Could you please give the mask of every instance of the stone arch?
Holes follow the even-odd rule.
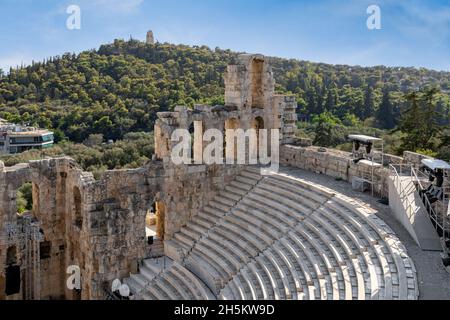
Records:
[[[251,89],[252,105],[251,103],[252,108],[264,108],[264,97],[263,84],[264,64],[264,60],[256,58],[252,60],[251,67]]]
[[[22,214],[33,212],[34,203],[33,198],[33,188],[34,186],[31,181],[27,181],[23,183],[16,189],[16,213],[19,215],[24,215]]]
[[[257,130],[256,131],[256,146],[257,156],[259,160],[260,152],[259,154],[260,144],[260,136],[259,132],[261,129],[265,129],[265,124],[264,119],[260,116],[258,116],[254,118],[251,123],[251,129]]]
[[[13,246],[8,247],[6,257],[6,265],[17,265],[17,249],[15,245],[11,245]]]
[[[265,124],[264,119],[260,116],[258,116],[254,118],[251,125],[252,128],[257,130],[263,129],[265,128]]]
[[[17,253],[17,249],[15,245],[13,245],[7,248],[6,257],[6,267],[4,271],[5,272],[4,285],[5,288],[4,295],[9,296],[15,295],[20,293],[22,285],[22,280],[20,267],[18,264]]]

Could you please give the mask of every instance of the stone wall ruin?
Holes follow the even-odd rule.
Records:
[[[350,154],[311,146],[307,140],[295,138],[297,104],[294,97],[275,94],[275,85],[271,68],[266,58],[260,55],[241,55],[237,65],[228,66],[225,76],[225,106],[196,106],[191,110],[182,106],[176,107],[173,112],[159,112],[155,127],[155,159],[138,169],[107,171],[96,181],[91,173],[84,172],[72,159],[65,157],[39,160],[6,168],[0,161],[0,300],[37,299],[104,299],[113,280],[126,278],[131,273],[137,273],[139,264],[153,252],[145,235],[146,215],[156,202],[165,209],[158,227],[161,238],[167,241],[244,168],[239,165],[208,165],[202,164],[174,165],[171,160],[171,152],[176,142],[171,141],[172,133],[177,129],[188,129],[196,126],[204,130],[213,128],[218,130],[260,128],[281,130],[280,160],[282,164],[298,167],[349,181],[361,169],[351,162]],[[33,208],[28,214],[17,215],[16,200],[17,191],[24,182],[31,182],[33,187]],[[82,278],[81,290],[69,290],[66,284],[68,266],[79,266]],[[20,281],[18,293],[10,294],[6,286],[18,278],[10,279],[9,270],[20,270]],[[388,170],[382,167],[377,174],[381,186],[380,195],[386,194]],[[389,161],[405,161],[400,158],[391,157]],[[202,149],[205,144],[198,144],[193,147]]]

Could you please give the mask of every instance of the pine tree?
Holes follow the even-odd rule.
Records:
[[[325,104],[325,111],[332,112],[336,111],[335,110],[336,104],[337,102],[335,89],[334,88],[330,88],[329,90],[328,88],[327,96]]]
[[[408,103],[407,107],[404,111],[401,118],[398,129],[402,131],[405,135],[402,139],[401,151],[408,150],[412,151],[423,150],[430,150],[434,149],[434,142],[433,140],[437,135],[439,131],[438,120],[438,114],[436,111],[436,105],[434,101],[434,97],[439,92],[435,89],[430,89],[420,94],[417,92],[412,92],[406,95],[406,99]]]
[[[373,90],[371,86],[367,86],[366,89],[364,98],[364,102],[363,109],[360,115],[360,120],[364,120],[372,116],[375,108],[373,98]]]
[[[384,129],[393,129],[395,126],[395,120],[394,118],[392,105],[390,100],[389,91],[390,90],[384,90],[383,95],[382,103],[381,104],[376,115],[377,122],[380,127]]]

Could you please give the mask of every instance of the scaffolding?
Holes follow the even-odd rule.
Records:
[[[375,179],[374,173],[376,168],[381,168],[384,164],[384,143],[383,139],[364,135],[349,135],[349,138],[352,142],[352,159],[355,164],[361,164],[360,176],[357,178],[361,181],[370,185],[372,196],[375,194],[375,188],[379,183]],[[368,167],[368,170],[363,169]]]

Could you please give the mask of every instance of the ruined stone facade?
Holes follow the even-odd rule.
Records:
[[[11,167],[0,166],[0,299],[105,299],[106,290],[114,279],[122,279],[137,271],[138,265],[150,253],[145,233],[145,220],[147,211],[156,203],[165,208],[164,218],[159,229],[164,230],[163,239],[168,240],[185,224],[243,168],[238,165],[174,165],[170,160],[171,151],[175,143],[170,140],[174,130],[199,126],[204,130],[214,128],[222,131],[226,129],[251,128],[282,129],[281,140],[285,142],[294,139],[295,113],[296,103],[294,98],[274,94],[274,82],[271,69],[266,59],[259,55],[243,55],[236,66],[229,66],[225,78],[226,87],[225,106],[196,106],[193,111],[181,106],[173,112],[159,113],[155,128],[156,158],[143,167],[133,170],[116,170],[106,172],[99,180],[95,180],[92,174],[85,172],[70,158],[58,158],[36,161]],[[26,182],[31,182],[33,191],[33,209],[24,216],[17,215],[16,198],[18,189]],[[8,267],[20,268],[20,291],[8,296],[5,292],[8,280]],[[80,267],[82,290],[74,291],[67,289],[67,268],[74,265]]]
[[[146,212],[155,205],[160,209],[158,232],[163,240],[168,240],[185,225],[229,182],[243,169],[243,165],[208,165],[204,164],[174,165],[171,160],[171,152],[177,141],[171,141],[174,130],[198,128],[202,131],[213,128],[223,132],[227,129],[280,129],[280,160],[282,164],[298,167],[350,181],[352,176],[358,175],[359,167],[352,162],[349,154],[310,146],[308,140],[295,139],[296,113],[296,102],[294,97],[275,94],[272,70],[266,58],[260,55],[241,55],[237,64],[228,67],[225,77],[225,106],[195,106],[193,110],[180,106],[172,112],[159,113],[155,126],[155,158],[140,169],[107,171],[99,180],[95,180],[92,174],[85,172],[70,158],[46,159],[6,168],[0,161],[0,299],[104,299],[113,280],[126,278],[131,273],[136,273],[142,260],[152,255],[152,247],[147,241],[145,230]],[[16,197],[18,189],[26,182],[31,182],[33,191],[33,209],[23,216],[17,215]],[[67,289],[67,268],[74,265],[79,266],[81,273],[81,290],[75,291]],[[9,280],[8,268],[18,268],[20,272],[20,288],[17,293],[7,295],[5,291]],[[380,168],[376,174],[381,186],[379,193],[385,195],[387,191],[387,168]],[[194,149],[204,149],[204,143],[194,143]],[[392,157],[390,162],[403,161]]]

